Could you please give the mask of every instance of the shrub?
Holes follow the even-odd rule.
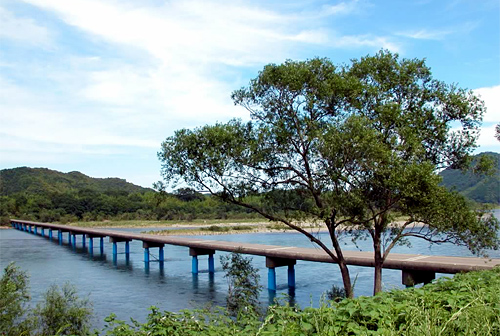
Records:
[[[223,269],[228,282],[227,309],[233,316],[237,316],[243,313],[246,314],[251,314],[258,313],[258,307],[259,303],[258,299],[261,288],[259,281],[260,277],[256,268],[251,265],[252,258],[248,257],[243,257],[241,254],[233,252],[220,258]]]
[[[91,306],[88,300],[79,298],[74,287],[67,283],[61,288],[55,285],[51,286],[44,295],[44,300],[31,310],[27,307],[30,299],[28,288],[28,275],[17,267],[14,263],[10,263],[4,270],[0,283],[0,335],[17,336],[35,335],[39,336],[58,335],[90,335],[90,320],[92,312]]]
[[[17,267],[14,263],[10,263],[4,270],[4,272],[0,281],[0,335],[16,335],[29,334],[29,325],[23,318],[27,311],[26,306],[30,299],[28,290],[29,280],[28,275]]]
[[[338,302],[345,298],[346,298],[346,294],[345,289],[334,284],[331,289],[326,291],[326,297],[328,300]]]
[[[92,309],[88,300],[79,298],[76,291],[75,287],[67,283],[60,288],[56,285],[52,285],[44,295],[44,299],[33,311],[35,328],[40,332],[40,335],[88,335],[90,330],[90,319],[92,315]]]

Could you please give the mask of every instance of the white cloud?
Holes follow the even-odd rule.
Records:
[[[486,127],[482,127],[481,131],[480,136],[477,143],[480,147],[480,151],[489,150],[500,152],[500,143],[495,137],[495,127],[494,125]]]
[[[0,117],[0,132],[5,140],[0,148],[0,156],[13,162],[48,162],[63,161],[72,155],[104,156],[130,148],[147,151],[159,148],[161,142],[179,128],[189,128],[237,117],[248,119],[248,111],[234,106],[230,98],[231,91],[248,82],[246,71],[251,71],[253,77],[264,64],[303,56],[308,48],[328,49],[332,47],[341,49],[372,48],[376,51],[382,47],[397,51],[398,46],[388,38],[374,35],[342,35],[330,26],[332,19],[358,11],[365,3],[361,1],[344,1],[332,6],[312,9],[299,3],[292,10],[280,11],[272,4],[261,5],[238,2],[192,0],[172,2],[100,0],[24,0],[30,10],[48,12],[47,16],[15,17],[14,12],[0,11],[0,19],[6,17],[9,38],[43,47],[52,44],[54,53],[44,54],[39,60],[35,52],[33,62],[19,61],[14,58],[4,61],[10,68],[0,72],[0,108],[8,107]]]
[[[340,36],[334,37],[330,39],[330,43],[333,47],[340,48],[350,48],[371,47],[377,49],[381,48],[390,50],[394,52],[400,52],[400,47],[395,42],[391,42],[389,38],[376,36],[372,35],[354,35],[350,36],[349,35],[345,36]]]
[[[483,118],[483,122],[487,122],[500,123],[500,85],[496,85],[498,86],[487,87],[475,89],[474,92],[477,95],[484,101],[487,111]]]
[[[414,39],[431,40],[443,40],[449,35],[453,33],[453,31],[449,30],[433,30],[421,29],[419,30],[407,31],[396,33],[396,35],[410,38]]]
[[[347,14],[351,13],[356,10],[357,6],[359,2],[357,1],[352,1],[348,2],[341,2],[337,4],[333,5],[324,5],[321,12],[325,15],[332,15]]]
[[[36,46],[47,47],[52,44],[50,33],[46,28],[39,25],[32,19],[28,18],[21,18],[15,17],[12,13],[1,7],[0,8],[0,39],[8,39],[22,43]]]

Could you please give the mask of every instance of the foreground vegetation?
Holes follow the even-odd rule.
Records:
[[[255,301],[247,301],[235,311],[233,305],[229,311],[223,308],[192,310],[185,310],[178,313],[162,312],[153,306],[145,323],[120,321],[113,315],[106,318],[106,327],[93,333],[97,335],[117,336],[148,335],[299,335],[486,335],[500,335],[500,267],[490,271],[474,272],[458,274],[451,279],[441,278],[425,287],[390,291],[376,296],[325,302],[318,308],[301,308],[285,304],[269,307],[264,315],[255,309]],[[26,275],[11,264],[5,271],[0,284],[0,335],[90,335],[89,318],[90,310],[87,303],[78,298],[70,287],[61,291],[55,287],[49,290],[44,301],[32,311],[25,306],[29,298]],[[242,294],[234,290],[240,278],[241,273],[227,273],[233,287],[232,300]],[[255,285],[253,291],[250,296],[255,298]]]
[[[162,312],[153,307],[145,324],[136,323],[128,324],[122,321],[118,321],[112,316],[107,319],[108,327],[103,331],[107,335],[121,336],[138,335],[298,335],[461,335],[500,335],[500,268],[491,271],[475,272],[457,275],[451,279],[440,278],[434,283],[422,287],[381,293],[373,297],[361,297],[354,299],[346,299],[338,303],[330,302],[322,304],[320,308],[310,308],[300,309],[294,306],[278,305],[269,308],[265,316],[261,317],[251,311],[242,311],[235,320],[223,309],[210,312],[206,310],[188,310],[178,313]]]
[[[30,307],[29,279],[27,274],[12,263],[5,268],[0,284],[0,335],[16,336],[35,335],[39,336],[62,335],[90,335],[90,323],[92,312],[92,305],[87,299],[78,297],[75,287],[68,283],[60,287],[54,284],[45,292],[41,301],[34,307]]]

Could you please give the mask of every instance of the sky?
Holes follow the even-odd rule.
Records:
[[[490,151],[500,152],[500,143],[494,139],[494,125],[500,122],[500,0],[355,0],[333,1],[299,0],[276,1],[156,0],[0,0],[0,169],[23,166],[47,168],[65,172],[78,171],[93,177],[118,177],[147,188],[160,179],[161,164],[157,157],[162,142],[177,130],[228,121],[233,118],[249,119],[248,111],[234,105],[230,97],[232,91],[247,85],[266,64],[320,57],[330,58],[335,64],[347,64],[351,60],[387,49],[405,58],[425,58],[435,78],[473,91],[484,100],[488,110],[484,118],[477,152]]]

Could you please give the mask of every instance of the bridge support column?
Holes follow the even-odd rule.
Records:
[[[71,233],[71,232],[68,232],[68,240],[70,247],[71,245],[72,240]]]
[[[87,236],[89,239],[89,248],[88,250],[91,255],[93,255],[94,245],[94,238],[100,238],[100,250],[101,256],[104,252],[104,236],[93,234],[87,234],[83,235],[83,241],[85,241]],[[85,247],[85,243],[83,243],[84,248]]]
[[[49,229],[49,240],[52,241],[53,237],[53,229]]]
[[[209,273],[214,273],[215,268],[214,265],[214,258],[215,250],[209,249],[196,248],[190,247],[189,253],[192,258],[192,272],[193,274],[197,274],[199,270],[198,267],[198,256],[203,255],[208,255],[208,267]]]
[[[163,269],[164,263],[164,243],[160,243],[147,241],[143,241],[145,267],[148,269],[149,268],[150,258],[150,248],[153,248],[158,247],[159,249],[159,256],[157,261],[158,261],[160,265],[160,269]]]
[[[288,287],[294,289],[295,287],[295,270],[294,265],[288,265]]]
[[[193,255],[195,256],[192,256],[192,274],[198,274],[198,260],[197,255]]]
[[[116,259],[118,253],[117,252],[117,243],[120,242],[124,242],[126,243],[125,250],[127,260],[129,257],[129,243],[131,240],[132,239],[115,237],[111,237],[110,236],[109,241],[113,243],[113,258]]]
[[[41,231],[41,236],[44,237],[45,237],[45,230],[42,226]]]
[[[275,291],[276,291],[276,271],[274,267],[269,267],[268,270],[268,290]]]
[[[208,258],[208,263],[209,273],[213,273],[212,274],[215,272],[215,268],[214,255],[212,254],[210,254]]]
[[[288,266],[288,284],[289,288],[295,288],[295,272],[294,265],[296,264],[296,260],[294,259],[275,258],[271,257],[266,257],[266,266],[268,269],[268,289],[272,291],[276,291],[276,273],[275,268],[277,267]]]
[[[62,245],[62,238],[63,240],[62,236],[62,233],[59,229],[58,232],[58,241],[59,245]]]
[[[402,270],[402,284],[403,284],[407,287],[411,287],[417,284],[422,283],[426,284],[432,282],[435,278],[435,272],[429,271],[424,271],[406,270]]]
[[[34,226],[34,235],[38,235],[38,227],[36,226]]]
[[[164,247],[159,247],[159,261],[160,263],[164,263]]]
[[[72,245],[73,249],[75,249],[77,244],[76,243],[76,234],[72,234],[72,243],[69,245]]]
[[[164,247],[159,247],[159,266],[161,271],[163,271],[164,267]]]
[[[82,234],[82,247],[85,248],[86,246],[86,234]]]

